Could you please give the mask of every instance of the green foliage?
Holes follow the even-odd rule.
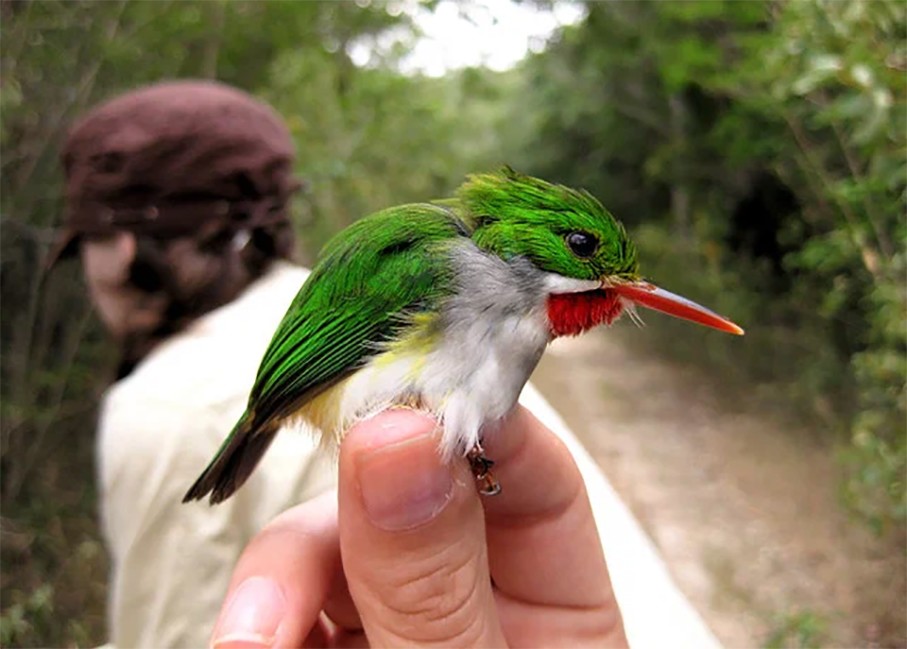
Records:
[[[30,594],[23,597],[16,597],[17,601],[6,609],[0,617],[0,642],[7,646],[20,646],[37,625],[45,624],[52,618],[53,610],[53,587],[49,584],[43,584]]]
[[[107,558],[99,540],[95,518],[96,493],[90,469],[94,443],[88,434],[65,442],[65,451],[55,454],[45,447],[37,465],[29,473],[30,484],[23,488],[16,501],[4,502],[3,541],[0,553],[3,569],[0,579],[0,642],[5,646],[25,647],[74,645],[85,646],[96,644],[104,635],[104,606],[106,591]],[[52,439],[58,446],[62,440]]]
[[[775,399],[811,409],[826,428],[848,437],[846,501],[878,530],[904,527],[906,508],[904,483],[907,433],[907,294],[905,290],[907,223],[903,215],[907,194],[905,48],[907,7],[897,2],[845,3],[806,0],[788,3],[761,2],[589,3],[587,20],[564,30],[558,43],[523,66],[519,100],[523,122],[537,126],[512,135],[510,147],[522,153],[529,172],[589,188],[625,222],[638,226],[641,271],[738,319],[748,331],[744,343],[677,331],[671,323],[655,328],[668,353],[720,367],[721,376],[735,376],[757,394],[769,391]]]
[[[337,55],[319,51],[302,58],[295,52],[286,52],[271,65],[270,82],[261,92],[285,117],[298,144],[299,171],[309,187],[305,200],[308,217],[305,234],[310,250],[317,249],[333,233],[363,216],[388,206],[448,194],[469,168],[468,158],[449,150],[449,143],[456,140],[462,132],[462,123],[445,101],[446,92],[442,81],[422,78],[408,78],[383,68],[357,68],[330,61]]]
[[[795,144],[787,158],[777,161],[789,183],[802,182],[810,188],[802,200],[806,206],[815,201],[811,215],[815,235],[806,240],[801,251],[788,255],[787,263],[815,293],[820,314],[831,320],[854,323],[837,344],[848,357],[857,395],[850,426],[853,448],[849,456],[850,476],[845,490],[848,502],[879,531],[893,523],[903,525],[907,513],[903,478],[907,469],[907,331],[907,295],[904,290],[907,255],[907,222],[904,217],[907,170],[905,124],[907,120],[907,88],[904,83],[904,40],[907,35],[907,10],[902,3],[879,2],[871,3],[793,3],[777,13],[775,47],[765,53],[761,66],[754,66],[754,89],[770,92]]]
[[[762,646],[765,649],[783,649],[787,648],[810,649],[816,649],[822,646],[825,641],[825,623],[821,617],[811,612],[804,612],[787,614],[780,619],[776,627],[770,634]]]

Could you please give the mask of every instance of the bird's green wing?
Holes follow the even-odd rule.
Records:
[[[445,250],[457,240],[470,234],[452,209],[426,204],[416,204],[387,209],[353,224],[328,243],[314,269],[284,316],[262,360],[246,410],[211,462],[184,497],[184,501],[202,498],[210,492],[212,504],[226,499],[245,482],[277,434],[282,419],[361,366],[420,312],[433,311],[452,289],[451,269]]]
[[[315,268],[295,299],[277,330],[263,359],[250,397],[249,410],[258,424],[288,415],[309,400],[356,369],[407,324],[409,315],[432,309],[451,289],[450,265],[443,251],[452,241],[469,235],[461,221],[449,209],[427,204],[414,204],[388,209],[357,222],[342,232],[325,247]]]

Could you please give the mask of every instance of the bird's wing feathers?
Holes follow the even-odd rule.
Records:
[[[314,271],[295,299],[275,334],[261,364],[249,405],[255,424],[261,424],[285,416],[356,369],[407,325],[407,316],[429,309],[450,290],[450,266],[441,248],[459,237],[468,236],[462,224],[448,209],[425,204],[416,204],[389,209],[357,222],[334,239],[325,248]]]
[[[224,500],[245,482],[278,432],[282,420],[323,391],[357,369],[408,324],[411,316],[434,309],[452,289],[451,269],[444,248],[470,234],[452,209],[427,204],[415,204],[388,209],[355,223],[332,240],[323,251],[317,265],[297,295],[277,329],[260,366],[247,409],[208,467],[186,494],[184,501],[202,498],[210,492],[212,504]]]

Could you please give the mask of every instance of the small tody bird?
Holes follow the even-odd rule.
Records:
[[[577,335],[600,324],[610,324],[636,304],[741,336],[741,327],[699,305],[644,281],[638,273],[637,252],[622,225],[590,194],[504,169],[499,172],[469,176],[452,200],[392,207],[354,223],[330,241],[282,320],[262,360],[246,410],[214,458],[184,498],[184,502],[210,496],[211,504],[225,500],[246,481],[284,423],[302,419],[320,431],[324,443],[338,443],[350,425],[395,404],[429,411],[439,421],[442,458],[468,457],[483,494],[499,491],[481,447],[482,428],[504,417],[512,409],[548,343],[557,337]]]

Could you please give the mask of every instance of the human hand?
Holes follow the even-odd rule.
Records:
[[[211,643],[219,649],[240,647],[353,646],[627,646],[627,642],[582,478],[566,446],[520,405],[486,445],[487,455],[495,460],[494,473],[503,486],[500,496],[480,498],[466,461],[443,466],[438,455],[434,420],[408,410],[391,410],[352,427],[341,445],[339,491],[293,508],[276,518],[251,541],[236,567]]]

